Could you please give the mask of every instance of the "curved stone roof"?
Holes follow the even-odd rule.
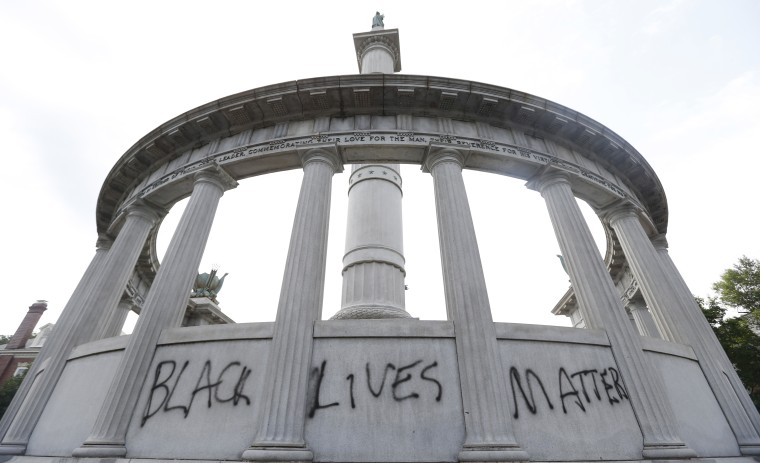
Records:
[[[554,141],[571,147],[620,178],[645,209],[657,232],[666,233],[668,215],[666,197],[656,174],[640,153],[622,138],[600,123],[574,110],[542,98],[515,90],[476,82],[439,77],[389,74],[371,74],[313,78],[270,85],[225,97],[191,110],[161,125],[138,141],[119,159],[106,178],[98,199],[96,213],[97,229],[100,234],[107,231],[123,202],[137,185],[160,167],[191,149],[247,130],[271,126],[282,123],[327,117],[376,116],[410,115],[468,121],[519,130],[530,136]]]

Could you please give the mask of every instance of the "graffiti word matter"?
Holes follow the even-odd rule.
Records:
[[[213,404],[231,403],[234,407],[240,404],[250,405],[251,400],[244,392],[245,384],[251,372],[249,368],[236,361],[230,362],[215,374],[210,359],[205,362],[192,391],[188,391],[187,387],[180,387],[179,391],[185,391],[175,397],[179,385],[189,384],[195,377],[190,378],[184,376],[190,362],[186,360],[178,370],[176,361],[169,360],[160,362],[156,366],[145,409],[141,421],[141,427],[145,425],[148,420],[160,412],[178,411],[182,414],[183,418],[187,418],[189,414],[197,396],[206,403],[207,408],[211,408]]]
[[[558,394],[554,399],[560,405],[564,414],[568,414],[568,409],[577,409],[585,413],[587,406],[596,403],[606,403],[612,406],[630,398],[618,370],[612,367],[604,369],[585,369],[570,373],[563,367],[559,367],[557,377]],[[542,379],[532,369],[525,369],[523,376],[514,365],[509,372],[510,383],[513,399],[513,415],[515,419],[519,418],[520,409],[518,399],[518,393],[528,411],[532,414],[538,414],[540,403],[545,403],[549,410],[555,410],[554,403],[547,392]]]

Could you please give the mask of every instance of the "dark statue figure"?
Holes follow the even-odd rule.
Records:
[[[218,268],[212,268],[211,273],[202,273],[197,275],[192,290],[191,297],[206,297],[217,303],[216,297],[222,288],[225,279],[228,274],[226,272],[220,279],[217,275]]]
[[[384,27],[384,21],[383,23],[384,16],[378,12],[376,12],[376,14],[373,18],[372,25],[373,29],[375,27]]]

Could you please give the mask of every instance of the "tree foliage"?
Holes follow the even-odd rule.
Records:
[[[706,302],[700,298],[696,298],[705,316],[712,327],[719,341],[736,370],[738,375],[747,389],[756,407],[760,410],[760,338],[751,327],[748,314],[726,318],[726,309],[720,305],[716,298],[708,298]]]
[[[0,386],[0,418],[2,417],[22,382],[26,373],[17,376],[13,376]]]
[[[713,285],[713,289],[718,293],[720,301],[724,304],[737,309],[742,313],[749,314],[751,323],[760,324],[760,260],[749,258],[743,255],[734,266],[723,273],[720,280]]]

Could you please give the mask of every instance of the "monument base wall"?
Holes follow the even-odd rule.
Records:
[[[304,437],[317,462],[455,462],[466,435],[453,323],[444,321],[393,320],[341,320],[316,323]],[[126,446],[130,460],[237,460],[254,440],[273,325],[269,323],[184,327],[164,332],[129,425]],[[495,324],[508,392],[502,399],[509,404],[514,434],[519,445],[536,461],[642,460],[642,436],[630,402],[628,389],[610,349],[604,331],[531,325]],[[87,437],[128,339],[121,336],[80,346],[72,355],[29,443],[26,456],[12,459],[16,463],[64,462]],[[689,347],[658,340],[641,338],[648,357],[663,376],[668,397],[674,409],[684,442],[704,458],[739,457],[738,446]]]

